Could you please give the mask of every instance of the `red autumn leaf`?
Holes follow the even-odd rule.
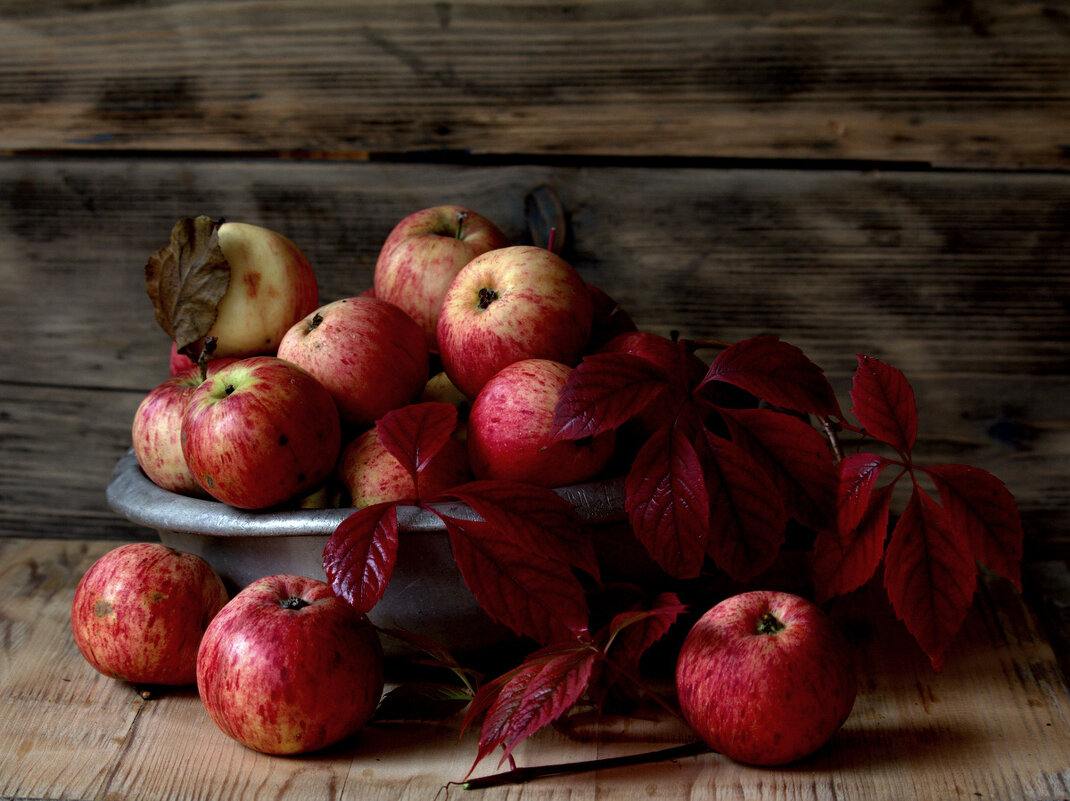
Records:
[[[843,418],[835,393],[821,369],[798,348],[772,336],[759,336],[738,342],[722,351],[712,362],[706,376],[699,385],[698,390],[713,381],[720,381],[734,385],[776,406],[804,413],[811,413],[826,417]]]
[[[670,575],[679,578],[693,578],[699,576],[704,558],[709,527],[709,502],[701,463],[685,427],[677,423],[670,423],[655,431],[637,453],[625,481],[625,506],[634,534],[657,564]]]
[[[985,565],[1010,580],[1021,591],[1021,563],[1023,547],[1023,530],[1018,510],[1013,496],[998,478],[981,469],[962,465],[943,465],[924,469],[934,480],[943,506],[952,526],[967,532],[974,556]]]
[[[515,482],[485,480],[472,482],[449,490],[448,495],[466,503],[484,520],[502,532],[507,532],[511,539],[529,552],[579,568],[595,578],[599,577],[599,566],[593,546],[573,506],[551,489]]]
[[[975,590],[977,570],[966,534],[949,524],[945,511],[916,484],[903,514],[894,527],[885,555],[885,588],[894,610],[929,658],[935,671],[942,669],[946,652],[965,618]]]
[[[455,430],[457,421],[457,409],[451,404],[439,402],[413,403],[388,412],[376,423],[376,431],[381,443],[408,471],[418,487],[417,476],[446,443]]]
[[[398,523],[395,503],[387,502],[361,508],[342,521],[329,538],[324,550],[323,565],[327,580],[334,593],[348,602],[361,612],[368,612],[381,599],[392,576],[398,549]]]
[[[680,615],[688,608],[682,604],[675,593],[665,592],[655,597],[648,608],[631,610],[617,614],[607,628],[608,643],[607,652],[612,654],[613,662],[628,672],[637,673],[640,658],[652,645],[665,635]]]
[[[774,561],[785,538],[787,515],[776,486],[762,468],[738,444],[711,434],[707,438],[706,483],[709,499],[709,521],[710,531],[707,552],[721,569],[735,580],[748,581],[767,569]]]
[[[665,369],[644,358],[629,353],[597,353],[588,356],[570,373],[560,393],[556,408],[551,436],[556,439],[577,440],[615,429],[638,414],[656,397],[665,391],[670,381]]]
[[[567,564],[530,551],[516,543],[507,533],[484,521],[468,521],[440,515],[449,534],[455,561],[465,583],[487,615],[517,633],[543,643],[571,639],[588,633],[588,606],[582,586]]]
[[[792,415],[761,409],[743,409],[739,410],[717,409],[728,425],[732,440],[742,447],[770,476],[785,502],[788,512],[800,522],[814,529],[821,529],[830,525],[836,501],[836,482],[832,452],[823,436],[810,425]]]
[[[551,646],[530,654],[520,666],[482,689],[473,703],[473,710],[488,708],[480,732],[477,756],[472,768],[500,745],[505,750],[499,764],[508,759],[515,747],[526,738],[565,713],[581,698],[586,689],[599,654],[589,641]],[[466,727],[471,721],[471,711],[465,722]]]
[[[823,602],[832,597],[850,592],[865,584],[875,573],[883,556],[888,532],[890,505],[894,484],[888,484],[867,494],[868,501],[854,526],[845,530],[831,528],[820,530],[814,542],[813,555],[814,586],[818,601]]]
[[[883,470],[893,462],[881,456],[868,453],[851,454],[838,463],[837,510],[837,529],[842,532],[850,532],[858,526],[869,510],[874,486]]]
[[[908,453],[914,446],[917,434],[918,416],[913,390],[901,371],[877,359],[859,354],[857,367],[853,380],[851,395],[853,406],[851,411],[870,435],[903,453]]]

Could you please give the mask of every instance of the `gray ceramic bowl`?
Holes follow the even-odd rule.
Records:
[[[324,509],[258,512],[243,511],[215,501],[187,497],[166,491],[150,481],[140,467],[131,448],[117,463],[106,491],[108,506],[126,519],[156,531],[164,544],[205,557],[233,592],[261,576],[284,573],[303,575],[323,580],[322,553],[328,537],[354,509]],[[398,628],[428,636],[458,652],[485,647],[509,635],[484,615],[456,569],[445,528],[436,515],[413,506],[397,510],[402,536],[394,574],[387,591],[368,617],[381,628]],[[563,487],[556,491],[571,502],[582,519],[592,524],[613,524],[625,520],[622,480]],[[473,510],[459,503],[442,507],[455,517],[474,519]],[[386,650],[403,650],[384,642]]]

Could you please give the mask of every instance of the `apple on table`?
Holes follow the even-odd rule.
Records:
[[[271,754],[297,754],[320,750],[357,732],[374,714],[384,687],[383,651],[377,632],[364,615],[333,593],[325,582],[299,575],[270,575],[250,583],[222,609],[205,632],[196,661],[197,689],[207,713],[223,732],[249,748]]]
[[[508,246],[509,240],[496,224],[471,209],[456,205],[440,205],[414,212],[397,223],[385,240],[374,267],[373,284],[375,296],[401,307],[424,331],[429,352],[438,352],[436,332],[438,315],[446,292],[458,271],[474,258],[488,251]]]
[[[138,542],[119,546],[100,557],[79,580],[71,606],[71,625],[75,644],[90,665],[107,676],[141,685],[186,685],[195,682],[198,647],[210,622],[229,600],[226,588],[209,563],[197,555],[180,552],[155,542]]]
[[[678,655],[675,676],[679,705],[688,724],[713,749],[741,763],[769,766],[785,764],[807,757],[825,744],[847,719],[857,696],[857,681],[851,647],[829,616],[814,603],[795,594],[779,591],[755,590],[728,597],[706,612],[688,633]]]

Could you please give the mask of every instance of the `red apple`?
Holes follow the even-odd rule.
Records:
[[[849,716],[856,697],[857,685],[851,649],[839,629],[819,607],[804,598],[785,592],[753,591],[730,597],[706,612],[689,632],[677,657],[676,680],[679,704],[690,727],[715,750],[739,762],[760,765],[780,765],[809,756],[829,740]]]
[[[423,331],[400,307],[374,297],[358,296],[328,303],[294,325],[283,338],[278,350],[278,356],[302,367],[316,377],[334,397],[343,422],[356,428],[363,428],[373,423],[387,412],[412,402],[419,396],[428,378],[429,359]]]
[[[364,432],[345,447],[339,460],[338,472],[341,482],[349,492],[353,506],[360,507],[382,502],[430,498],[471,478],[466,449],[460,441],[451,437],[420,473],[420,483],[418,489],[414,484],[411,474],[382,444],[374,427]]]
[[[440,308],[447,289],[459,270],[477,255],[509,245],[507,238],[493,222],[469,209],[453,205],[444,205],[421,210],[407,216],[396,225],[385,241],[378,257],[374,273],[374,295],[398,306],[408,313],[424,330],[428,350],[437,352],[436,328]]]
[[[437,337],[444,370],[462,393],[473,399],[493,375],[511,363],[530,358],[544,358],[572,365],[577,363],[589,338],[593,314],[591,297],[582,278],[567,262],[548,250],[531,246],[513,246],[490,251],[469,262],[456,276],[444,298],[439,318]]]
[[[194,496],[207,495],[190,471],[182,451],[181,434],[182,420],[189,397],[202,381],[199,367],[195,365],[162,382],[144,397],[135,413],[132,428],[132,445],[141,468],[155,484],[172,492]],[[210,375],[234,359],[220,359],[208,362],[207,370]]]
[[[358,731],[372,716],[383,692],[383,652],[376,631],[364,616],[332,593],[326,582],[300,576],[274,575],[258,579],[239,592],[214,619],[203,638],[197,660],[197,683],[200,696],[211,719],[229,736],[248,747],[269,754],[305,753],[322,749]]]
[[[197,362],[178,350],[177,343],[172,342],[170,347],[169,364],[169,374],[173,377],[180,375],[197,366]]]
[[[179,552],[158,543],[142,542],[119,546],[100,557],[78,581],[71,609],[71,623],[75,644],[89,663],[101,673],[128,682],[149,685],[186,685],[195,682],[197,653],[200,641],[211,620],[227,602],[228,596],[222,581],[205,560],[193,554]]]
[[[238,360],[219,369],[191,393],[181,426],[183,454],[196,481],[214,498],[237,508],[260,509],[283,503],[322,484],[332,473],[342,443],[337,408],[329,392],[305,370],[279,358],[262,356]]]
[[[520,481],[550,487],[566,486],[593,478],[606,466],[614,452],[615,433],[607,432],[596,437],[575,441],[553,441],[550,436],[558,396],[573,368],[564,364],[544,359],[527,359],[509,364],[487,382],[474,401],[468,421],[467,445],[471,467],[476,478]]]

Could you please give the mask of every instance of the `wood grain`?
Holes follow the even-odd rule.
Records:
[[[141,273],[148,255],[166,242],[175,218],[201,213],[260,223],[293,237],[314,263],[325,302],[369,287],[377,251],[393,224],[414,209],[443,202],[463,202],[497,220],[513,241],[530,241],[523,198],[537,186],[554,186],[569,218],[567,255],[587,279],[605,288],[649,331],[725,341],[771,332],[799,346],[826,370],[846,407],[856,352],[877,356],[903,369],[915,388],[921,415],[919,459],[925,463],[963,462],[987,469],[1004,479],[1020,502],[1031,547],[1065,543],[1070,490],[1066,477],[1070,427],[1063,399],[1070,384],[1070,244],[1063,217],[1070,206],[1070,178],[1058,175],[753,169],[593,168],[203,160],[142,158],[121,160],[72,159],[0,160],[0,371],[0,523],[7,534],[82,537],[146,536],[109,515],[102,494],[112,467],[129,443],[129,423],[141,395],[165,377],[168,341],[155,324]]]
[[[1066,168],[1070,115],[1070,14],[1063,5],[992,2],[818,2],[787,8],[771,0],[742,4],[616,0],[572,4],[305,0],[123,3],[90,0],[59,5],[5,0],[0,8],[0,150],[18,153],[64,150],[314,154],[356,159],[381,154],[537,154],[550,157],[657,157],[890,161],[973,166]]]
[[[299,758],[276,758],[257,754],[227,739],[209,720],[193,689],[174,690],[146,702],[131,687],[95,673],[76,651],[69,629],[69,607],[78,577],[116,541],[0,540],[0,661],[0,797],[16,799],[217,799],[386,799],[402,801],[465,796],[456,784],[467,774],[476,753],[471,733],[459,739],[456,725],[376,724],[321,754]],[[740,766],[714,754],[657,764],[537,781],[518,787],[481,791],[479,798],[535,801],[552,799],[755,798],[945,799],[952,797],[995,797],[1007,800],[1063,798],[1070,790],[1070,697],[1059,676],[1054,656],[1027,607],[1006,583],[987,576],[942,674],[934,674],[879,597],[863,592],[834,605],[831,611],[857,649],[862,689],[848,723],[821,752],[801,763],[771,771]],[[517,749],[517,764],[536,765],[647,752],[691,739],[681,725],[651,710],[630,718],[577,716],[569,729],[544,730]],[[495,757],[476,767],[475,776],[495,771]],[[657,683],[663,666],[653,663],[651,681]]]

